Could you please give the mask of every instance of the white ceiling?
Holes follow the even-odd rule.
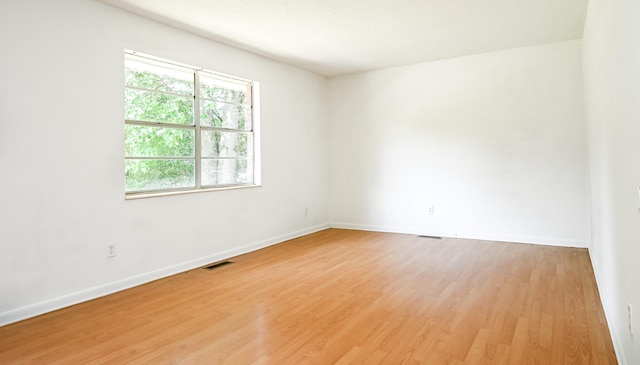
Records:
[[[117,7],[203,36],[211,39],[327,76],[332,76],[499,50],[578,38],[582,36],[588,0],[100,0]]]

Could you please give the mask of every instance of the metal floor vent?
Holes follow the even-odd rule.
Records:
[[[233,263],[232,261],[224,260],[226,261],[217,262],[203,268],[207,270],[212,270],[219,267]]]
[[[422,235],[417,236],[420,238],[424,238],[439,239],[443,239],[443,237],[436,236]]]

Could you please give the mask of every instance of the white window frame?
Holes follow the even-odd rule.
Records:
[[[259,106],[260,94],[259,82],[241,78],[176,62],[129,50],[125,50],[125,60],[131,60],[148,64],[159,67],[193,73],[194,78],[193,87],[193,124],[186,125],[182,124],[124,119],[126,125],[152,126],[167,128],[183,128],[193,130],[195,134],[194,157],[179,157],[157,156],[150,157],[136,156],[125,156],[123,160],[156,159],[177,160],[182,159],[194,161],[195,187],[127,191],[125,185],[125,199],[133,199],[190,193],[256,187],[261,186],[260,140],[260,110]],[[251,161],[252,170],[253,181],[248,183],[212,185],[202,185],[202,161],[210,159],[224,159],[224,157],[202,157],[201,131],[217,131],[252,135],[253,143]],[[227,82],[247,84],[250,101],[250,110],[249,114],[251,129],[247,130],[228,128],[223,128],[201,125],[200,118],[200,101],[214,101],[200,96],[200,79],[202,75],[209,78],[217,78]],[[124,84],[125,89],[135,89]]]

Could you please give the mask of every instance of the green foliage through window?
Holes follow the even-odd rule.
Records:
[[[252,122],[251,82],[234,79],[208,72],[162,62],[155,59],[125,53],[125,189],[127,193],[190,189],[253,184],[254,134]]]

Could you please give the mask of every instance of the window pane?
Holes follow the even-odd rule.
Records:
[[[202,159],[202,185],[205,186],[229,185],[238,184],[248,184],[253,183],[253,171],[252,160],[234,159]]]
[[[125,156],[130,157],[193,157],[195,148],[195,131],[192,129],[159,127],[132,125],[125,125]]]
[[[135,61],[129,60],[125,60],[125,85],[128,86],[142,88],[156,91],[174,93],[189,96],[193,96],[194,82],[193,84],[194,74],[191,72],[184,72]]]
[[[193,116],[193,98],[188,96],[184,97],[160,93],[125,88],[125,119],[130,120],[134,120],[160,122],[190,125],[194,125]]]
[[[125,51],[124,88],[125,92],[125,181],[127,194],[163,191],[186,190],[203,187],[219,187],[252,184],[254,179],[254,149],[255,137],[252,122],[252,94],[255,86],[250,81],[130,51]]]
[[[253,157],[253,136],[249,134],[243,133],[226,132],[207,130],[203,130],[201,139],[202,153],[202,157]]]
[[[125,161],[126,192],[181,188],[195,187],[195,165],[194,160],[140,160],[130,159]]]
[[[201,125],[222,128],[246,130],[251,130],[251,126],[249,114],[249,110],[246,106],[230,104],[223,102],[218,102],[202,100],[201,105],[200,117]]]
[[[239,82],[235,82],[231,80],[222,80],[221,78],[209,77],[202,73],[200,73],[200,97],[237,104],[249,104],[249,100],[247,97],[248,83]]]

